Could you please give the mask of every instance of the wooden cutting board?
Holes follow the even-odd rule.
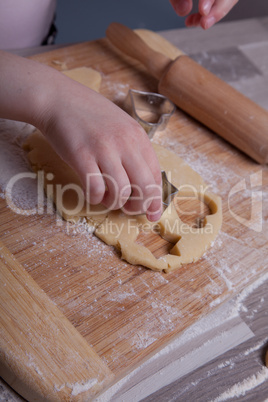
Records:
[[[16,390],[28,400],[88,400],[125,375],[199,319],[233,296],[267,270],[268,264],[267,194],[268,176],[267,167],[262,167],[230,146],[217,136],[177,109],[164,132],[156,133],[154,141],[176,152],[200,173],[213,191],[221,195],[223,202],[223,227],[214,245],[199,262],[185,266],[173,273],[162,274],[121,261],[117,252],[93,236],[56,219],[56,214],[47,214],[26,216],[17,214],[7,207],[5,200],[0,199],[1,267],[1,375]],[[138,62],[118,53],[106,40],[78,44],[32,57],[59,70],[85,66],[92,67],[102,73],[101,93],[122,107],[129,88],[151,91],[157,91],[157,83]],[[182,53],[152,31],[139,30],[139,34],[154,48],[173,58]],[[161,243],[161,238],[148,242],[150,246]],[[159,246],[153,251],[159,254]]]

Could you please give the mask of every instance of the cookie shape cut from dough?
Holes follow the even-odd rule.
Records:
[[[192,227],[181,221],[177,213],[174,202],[170,204],[157,224],[149,222],[145,215],[131,216],[124,214],[121,210],[109,211],[102,205],[94,206],[87,204],[83,197],[82,187],[78,176],[56,153],[40,132],[35,131],[27,140],[24,146],[28,154],[29,162],[35,172],[43,172],[44,189],[48,197],[52,198],[60,215],[65,219],[73,222],[85,219],[89,225],[95,227],[95,235],[109,245],[114,246],[121,251],[121,258],[134,265],[142,265],[156,271],[170,272],[185,264],[197,261],[213,243],[220,229],[222,221],[221,200],[218,196],[203,191],[205,184],[202,178],[195,172],[180,158],[175,154],[156,144],[152,144],[159,159],[161,167],[171,177],[171,181],[179,190],[179,195],[187,196],[189,192],[185,188],[191,188],[200,200],[204,201],[209,207],[211,214],[206,216],[202,227]],[[145,229],[153,232],[157,231],[159,235],[174,245],[168,254],[157,259],[150,250],[137,242],[138,234]]]
[[[222,222],[221,200],[218,196],[208,193],[196,193],[197,197],[209,207],[211,214],[206,216],[201,227],[192,227],[182,221],[179,217],[173,201],[163,214],[159,222],[155,224],[148,221],[144,215],[132,217],[126,215],[121,211],[116,211],[110,212],[104,221],[96,229],[95,234],[107,244],[114,246],[121,251],[121,258],[134,265],[142,265],[156,271],[170,272],[180,267],[185,264],[195,262],[202,257],[202,256],[213,243],[220,229]],[[160,258],[156,258],[150,250],[137,242],[139,234],[145,226],[147,231],[151,229],[152,233],[158,233],[163,238],[174,245],[171,249],[168,254]],[[179,196],[188,196],[190,193],[181,191]]]

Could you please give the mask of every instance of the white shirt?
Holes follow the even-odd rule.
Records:
[[[47,35],[54,17],[56,6],[56,0],[0,0],[0,49],[17,49],[29,47],[39,46]]]

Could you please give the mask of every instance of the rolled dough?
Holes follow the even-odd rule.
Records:
[[[109,245],[114,246],[121,251],[121,257],[130,263],[135,265],[140,264],[153,270],[169,272],[185,264],[197,261],[211,245],[215,239],[220,229],[222,221],[221,198],[215,195],[208,193],[206,185],[202,178],[174,153],[156,144],[152,143],[160,162],[161,167],[166,173],[169,179],[179,190],[179,195],[189,196],[189,192],[207,204],[211,212],[205,219],[202,227],[191,227],[181,221],[177,213],[174,203],[170,204],[157,224],[149,222],[145,215],[133,216],[127,216],[121,210],[113,211],[108,211],[102,205],[94,206],[87,204],[84,200],[81,184],[78,176],[55,152],[40,132],[36,131],[27,139],[24,147],[27,152],[30,163],[35,172],[42,171],[43,182],[46,195],[53,200],[59,213],[64,219],[77,222],[81,219],[85,220],[91,226],[95,227],[95,235]],[[156,229],[159,235],[174,245],[167,255],[157,259],[150,250],[136,241],[139,233],[145,229],[155,233]],[[76,69],[68,75],[75,78],[81,69]],[[95,84],[91,82],[91,87],[96,88],[96,79],[100,84],[99,76],[95,75]],[[86,70],[82,69],[83,76]]]
[[[174,244],[169,254],[158,259],[153,255],[149,249],[135,242],[141,230],[154,231],[156,225],[148,221],[144,215],[134,216],[127,216],[121,211],[108,211],[102,206],[92,206],[83,201],[83,193],[79,179],[75,172],[66,164],[60,158],[51,147],[41,133],[36,131],[29,137],[24,146],[28,153],[28,158],[34,171],[43,171],[44,187],[47,196],[53,199],[58,211],[65,220],[76,221],[85,218],[90,226],[95,226],[95,235],[109,245],[113,245],[121,251],[122,258],[134,265],[140,264],[155,270],[168,272],[178,268],[183,264],[194,262],[200,258],[215,239],[220,228],[222,220],[221,205],[221,200],[218,196],[204,192],[205,184],[200,176],[195,172],[180,158],[175,154],[156,144],[153,146],[159,158],[161,166],[171,178],[173,184],[179,188],[179,194],[187,196],[190,189],[209,206],[211,213],[205,219],[205,224],[200,228],[191,227],[181,221],[173,203],[167,208],[157,225],[157,231],[164,238]]]

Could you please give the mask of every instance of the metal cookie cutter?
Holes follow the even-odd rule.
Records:
[[[162,200],[163,208],[166,209],[172,201],[175,196],[178,192],[178,190],[167,178],[166,172],[165,171],[161,171],[162,177]]]
[[[128,113],[130,113],[134,119],[138,121],[147,133],[150,139],[152,138],[156,130],[163,130],[166,126],[169,119],[175,110],[175,106],[169,99],[164,96],[157,93],[146,92],[130,89],[126,98],[125,104],[127,109]]]

